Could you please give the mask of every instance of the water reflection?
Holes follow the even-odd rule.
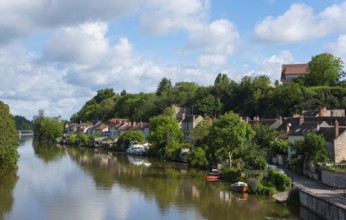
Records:
[[[148,219],[255,219],[277,218],[296,219],[286,208],[267,197],[260,197],[244,194],[236,194],[231,192],[229,184],[221,182],[204,182],[205,171],[189,169],[183,164],[163,162],[152,158],[128,156],[104,151],[85,148],[42,145],[24,142],[20,149],[21,157],[19,163],[18,177],[20,177],[12,193],[13,197],[11,204],[12,208],[6,209],[8,219],[140,219],[144,217]]]
[[[36,156],[41,159],[45,162],[48,163],[54,161],[60,160],[64,155],[64,151],[62,147],[58,145],[56,145],[45,143],[41,143],[37,141],[33,141],[33,148]]]
[[[13,190],[15,186],[18,179],[17,172],[18,171],[14,171],[10,172],[0,172],[0,219],[4,219],[6,214],[10,211],[11,211],[14,200],[13,195]]]

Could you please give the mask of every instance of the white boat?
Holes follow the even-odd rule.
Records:
[[[242,182],[237,182],[232,184],[231,183],[231,187],[233,191],[240,192],[244,193],[245,192],[248,190],[248,185],[246,183]]]
[[[128,153],[126,154],[139,155],[144,155],[146,152],[144,146],[140,144],[134,144],[132,145],[128,148],[126,152]]]

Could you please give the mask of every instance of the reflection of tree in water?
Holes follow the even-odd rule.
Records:
[[[34,140],[33,144],[33,148],[36,156],[41,159],[45,162],[47,163],[61,159],[64,155],[64,149],[61,147],[54,144],[51,144],[39,142]]]
[[[18,179],[17,172],[15,171],[11,171],[13,172],[0,172],[0,219],[5,219],[4,216],[7,213],[11,211],[14,200],[13,195],[13,190],[15,186]]]
[[[279,204],[276,204],[267,197],[260,197],[251,195],[245,200],[240,195],[230,192],[230,184],[221,182],[204,182],[205,171],[189,169],[176,163],[163,162],[149,157],[152,166],[146,167],[140,162],[140,158],[134,159],[132,158],[128,159],[126,155],[118,154],[114,156],[107,152],[95,151],[92,149],[83,149],[69,148],[68,151],[71,158],[82,167],[81,168],[93,178],[97,187],[102,189],[111,190],[116,183],[117,187],[121,187],[127,191],[138,191],[143,194],[147,200],[155,201],[160,210],[164,216],[173,205],[183,212],[185,210],[198,210],[198,213],[206,219],[264,219],[267,217],[289,218],[288,210]]]

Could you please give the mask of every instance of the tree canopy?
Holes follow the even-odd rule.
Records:
[[[35,137],[37,140],[45,142],[55,142],[57,138],[61,137],[63,133],[64,129],[64,122],[60,120],[58,120],[51,118],[45,117],[43,117],[36,120],[35,119],[34,125],[34,129],[33,127]]]
[[[312,57],[311,61],[308,64],[308,68],[309,74],[306,75],[304,80],[304,84],[307,86],[331,86],[336,84],[339,78],[339,75],[342,74],[343,65],[343,61],[339,58],[334,57],[332,54],[327,53],[323,53]]]
[[[158,156],[163,157],[170,156],[169,153],[175,151],[179,146],[180,141],[183,136],[182,132],[179,127],[178,122],[173,116],[167,114],[163,114],[151,118],[150,121],[151,126],[151,130],[149,134],[148,139],[151,144],[151,152]]]
[[[1,101],[0,102],[0,171],[7,170],[12,170],[16,168],[17,166],[17,162],[19,155],[17,151],[18,143],[18,134],[16,130],[15,123],[13,119],[10,114],[8,105],[7,105]]]
[[[240,115],[230,112],[225,114],[219,119],[217,119],[211,127],[207,138],[208,140],[208,146],[211,154],[223,161],[225,159],[229,159],[229,164],[231,167],[232,163],[233,155],[243,150],[244,147],[247,142],[251,141],[255,134],[250,125],[240,120]]]
[[[326,142],[323,136],[319,135],[315,133],[308,133],[304,135],[304,140],[298,140],[293,143],[291,143],[291,145],[295,152],[293,156],[294,159],[300,159],[303,161],[305,161],[326,162],[329,158],[329,154],[327,148]]]

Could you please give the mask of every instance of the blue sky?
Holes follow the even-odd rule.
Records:
[[[0,99],[10,106],[12,114],[26,116],[29,120],[40,109],[44,109],[47,116],[61,115],[66,119],[79,110],[87,100],[94,96],[99,89],[112,88],[118,93],[124,89],[131,93],[146,92],[154,92],[160,80],[166,76],[174,83],[181,81],[192,81],[205,86],[213,84],[216,75],[221,72],[227,74],[232,79],[238,81],[245,75],[255,76],[261,74],[268,75],[273,82],[280,77],[281,65],[291,63],[308,63],[313,56],[327,52],[346,61],[346,1],[336,0],[309,0],[305,1],[251,0],[177,0],[173,1],[161,0],[98,0],[31,0],[30,4],[25,0],[0,0]]]

